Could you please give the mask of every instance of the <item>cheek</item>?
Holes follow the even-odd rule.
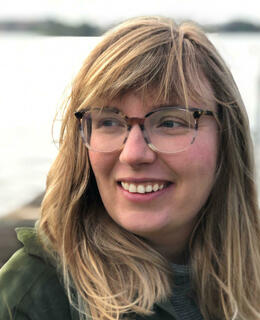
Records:
[[[115,162],[115,156],[110,154],[104,154],[97,152],[89,151],[89,160],[93,171],[96,178],[97,183],[104,183],[104,179],[108,177],[111,172]]]
[[[217,155],[217,151],[214,147],[206,145],[203,145],[199,147],[201,148],[197,148],[190,153],[188,161],[190,161],[194,166],[194,175],[197,171],[199,173],[197,174],[205,173],[203,174],[209,175],[214,174],[216,169]]]
[[[105,165],[103,160],[102,162],[102,157],[100,157],[100,154],[96,152],[93,152],[89,151],[89,160],[92,168],[95,175],[99,172],[104,170],[105,169]]]
[[[218,151],[217,140],[215,136],[205,139],[201,139],[194,143],[187,151],[175,156],[172,160],[172,167],[176,173],[180,183],[185,190],[189,189],[192,194],[202,193],[204,194],[209,193],[212,187],[215,180],[215,176],[217,163],[217,157]]]
[[[218,147],[218,138],[216,125],[212,128],[210,127],[205,129],[205,131],[199,132],[194,144],[191,146],[189,156],[191,162],[193,161],[203,172],[205,171],[209,173],[212,171],[215,172],[217,163]]]

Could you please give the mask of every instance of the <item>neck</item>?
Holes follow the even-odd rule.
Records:
[[[178,246],[174,248],[170,247],[171,248],[167,247],[158,245],[153,245],[154,248],[159,252],[169,261],[175,264],[187,264],[188,258],[187,249],[186,245],[185,247],[180,247]]]
[[[165,235],[157,238],[153,236],[154,237],[146,237],[146,239],[152,247],[160,253],[169,261],[178,264],[187,264],[188,258],[188,247],[190,235],[190,232],[184,233],[186,232],[182,232],[179,236],[177,233],[170,233],[172,234],[168,237]]]
[[[170,262],[178,264],[187,264],[189,257],[189,244],[191,236],[193,232],[196,220],[195,222],[182,226],[177,226],[173,229],[170,225],[155,232],[152,231],[148,233],[139,235],[144,239],[157,251],[162,255]]]

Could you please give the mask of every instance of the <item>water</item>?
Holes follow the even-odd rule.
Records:
[[[1,90],[0,97],[0,148],[1,152],[0,159],[0,216],[4,215],[32,199],[44,190],[46,177],[49,168],[57,153],[57,149],[52,140],[51,130],[52,120],[65,95],[65,88],[69,87],[71,81],[77,72],[89,51],[97,43],[98,39],[89,37],[83,38],[71,37],[41,37],[29,35],[16,35],[8,36],[0,32],[0,86]],[[248,109],[253,134],[260,130],[259,124],[260,110],[259,99],[257,86],[260,86],[260,35],[211,35],[211,40],[215,42],[231,69],[236,80]]]
[[[44,190],[47,172],[57,152],[57,148],[53,142],[52,135],[52,121],[58,108],[64,99],[65,88],[69,87],[71,81],[77,72],[86,56],[97,41],[97,38],[79,38],[43,37],[19,35],[10,37],[0,34],[0,86],[1,90],[0,97],[0,148],[1,152],[0,161],[0,216],[13,210],[32,199]]]

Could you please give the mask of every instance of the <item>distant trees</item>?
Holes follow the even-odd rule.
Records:
[[[260,26],[250,22],[241,20],[237,20],[226,23],[217,25],[209,25],[204,27],[205,30],[209,32],[260,32]]]
[[[103,30],[97,26],[92,25],[86,23],[78,25],[71,25],[65,24],[61,22],[53,20],[46,20],[42,21],[22,21],[24,22],[16,21],[0,22],[0,30],[18,32],[31,32],[40,34],[44,35],[57,36],[97,36],[103,33]]]
[[[102,34],[105,30],[105,29],[92,24],[84,23],[77,25],[69,25],[59,21],[48,19],[50,20],[34,21],[12,21],[0,22],[0,30],[8,31],[13,32],[31,32],[40,34],[44,35],[57,36],[98,36]],[[260,26],[250,22],[241,20],[236,20],[224,24],[212,25],[202,25],[203,29],[208,32],[260,32]]]

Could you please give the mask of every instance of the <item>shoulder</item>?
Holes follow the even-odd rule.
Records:
[[[65,319],[63,320],[71,319],[69,303],[54,266],[45,258],[44,251],[41,246],[36,233],[35,229],[27,228],[18,230],[18,238],[23,242],[24,247],[16,252],[0,271],[0,319],[32,319],[38,320],[45,319],[52,320]]]

